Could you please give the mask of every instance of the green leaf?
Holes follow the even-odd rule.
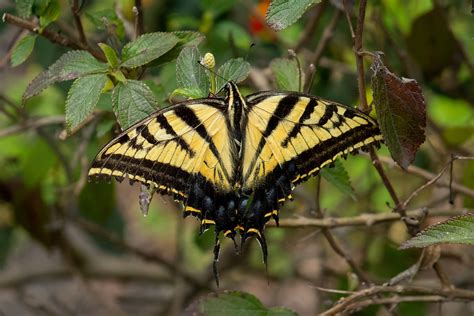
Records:
[[[96,28],[100,30],[104,30],[108,32],[114,32],[122,40],[125,36],[125,29],[122,21],[117,15],[114,9],[105,9],[100,11],[92,12],[88,12],[84,15],[93,23]]]
[[[35,0],[34,2],[33,9],[33,13],[38,16],[40,16],[46,13],[46,11],[51,0]]]
[[[16,9],[18,13],[19,16],[23,18],[28,18],[31,16],[32,12],[32,8],[35,1],[36,0],[15,0],[16,5]]]
[[[32,34],[28,34],[19,41],[16,44],[13,50],[11,57],[11,63],[12,67],[15,67],[23,63],[30,55],[33,50],[37,36],[38,35]]]
[[[108,65],[99,61],[86,51],[70,51],[59,58],[54,64],[34,78],[27,88],[23,96],[23,101],[24,101],[38,94],[48,86],[56,82],[71,80],[92,74],[105,73],[108,69]]]
[[[67,129],[70,130],[78,126],[82,121],[88,117],[93,110],[99,100],[102,90],[109,78],[103,74],[96,74],[94,75],[86,76],[75,80],[70,89],[68,95],[66,102],[66,111],[65,116]]]
[[[283,29],[289,26],[298,20],[305,12],[308,8],[314,4],[321,2],[321,0],[297,0],[293,1],[281,0],[272,0],[266,15],[266,21],[269,26],[278,31]]]
[[[210,295],[202,300],[199,305],[199,313],[208,316],[221,315],[234,316],[251,315],[274,316],[297,316],[295,312],[288,309],[280,308],[266,308],[255,296],[243,292],[233,291]]]
[[[48,5],[44,11],[40,16],[40,25],[43,29],[51,23],[57,20],[60,15],[60,11],[61,9],[58,0],[50,0],[48,4]]]
[[[98,45],[103,52],[106,58],[108,63],[112,68],[116,68],[119,64],[120,62],[118,56],[116,52],[113,48],[108,45],[104,43],[99,43]]]
[[[270,67],[273,73],[275,80],[276,86],[278,90],[289,91],[302,91],[302,83],[304,82],[303,78],[299,78],[303,75],[299,70],[298,64],[295,58],[287,59],[289,58],[276,58],[270,63]]]
[[[229,81],[233,81],[234,83],[238,83],[246,79],[250,71],[250,64],[242,58],[234,58],[236,59],[231,59],[227,61],[219,68],[217,73],[223,78],[217,77],[217,92]]]
[[[209,80],[205,70],[199,63],[201,57],[199,51],[197,47],[185,47],[178,56],[176,68],[176,77],[179,87],[192,90],[200,90],[199,97],[204,97],[208,95],[209,91]]]
[[[234,22],[226,20],[218,23],[213,29],[212,35],[212,42],[217,41],[221,41],[223,46],[224,45],[228,46],[230,42],[237,48],[247,51],[250,47],[252,43],[252,39],[248,32],[238,24]]]
[[[212,13],[212,16],[215,17],[228,11],[232,9],[232,8],[235,4],[236,0],[201,0],[200,3],[202,9]]]
[[[430,78],[437,76],[446,68],[457,67],[460,61],[458,57],[459,51],[459,46],[458,41],[450,28],[450,24],[445,17],[445,13],[441,7],[435,6],[435,8],[419,17],[411,24],[411,30],[406,39],[406,47],[409,54],[427,77]]]
[[[334,162],[334,167],[330,168],[323,168],[320,173],[322,177],[337,188],[341,193],[351,196],[352,200],[356,200],[353,188],[351,184],[350,178],[348,173],[339,159]]]
[[[372,66],[373,74],[372,80],[373,96],[377,116],[385,142],[394,160],[405,170],[414,159],[418,148],[425,140],[426,114],[426,107],[424,98],[419,84],[414,79],[399,78],[388,70],[379,57],[376,57]]]
[[[417,247],[426,247],[431,245],[447,243],[474,245],[474,213],[470,213],[450,218],[446,221],[430,226],[416,235],[416,236],[410,239],[400,246],[403,249]]]
[[[137,38],[136,40],[125,45],[122,51],[122,62],[121,66],[129,68],[135,68],[146,64],[156,59],[172,49],[179,41],[177,37],[171,33],[157,32],[155,33],[151,33],[145,34]]]
[[[174,90],[173,91],[170,95],[170,99],[172,99],[178,96],[181,96],[185,98],[186,99],[197,99],[202,97],[202,92],[200,89],[196,88],[178,88]]]
[[[147,66],[152,67],[157,66],[173,60],[177,58],[183,48],[189,46],[197,46],[204,40],[204,36],[199,32],[187,31],[176,31],[170,33],[177,37],[179,41],[172,49],[162,56],[149,64]]]
[[[145,83],[134,80],[127,80],[126,83],[120,83],[114,88],[112,99],[113,108],[120,125],[122,129],[124,129],[143,119],[156,111],[158,106],[154,95],[150,88]]]

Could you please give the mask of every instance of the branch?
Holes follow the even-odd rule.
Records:
[[[79,0],[73,0],[73,1],[71,5],[71,11],[72,11],[76,26],[79,37],[81,43],[84,47],[88,48],[88,45],[86,37],[84,31],[82,23],[80,18],[79,13],[81,9],[79,5]]]
[[[85,50],[92,54],[93,56],[102,61],[106,61],[105,57],[102,52],[91,49],[85,46],[84,44],[64,35],[51,31],[47,29],[40,30],[40,26],[35,23],[18,17],[10,14],[9,13],[5,13],[2,18],[4,22],[9,23],[23,29],[29,30],[29,31],[44,37],[54,43],[60,44],[60,45],[74,49],[78,49]]]
[[[437,176],[435,174],[415,166],[411,165],[405,170],[400,169],[401,171],[419,176],[427,180],[430,180]],[[474,198],[474,190],[464,186],[458,183],[453,181],[452,186],[453,191],[469,196]],[[389,165],[391,167],[395,167],[399,168],[397,164],[389,157],[384,156],[380,156],[379,159],[382,162]],[[437,183],[437,185],[445,187],[449,187],[450,185],[448,180],[440,179]],[[461,161],[462,159],[457,158]]]
[[[334,306],[320,315],[328,316],[331,315],[337,315],[338,313],[351,311],[350,307],[355,305],[357,301],[363,300],[382,293],[394,293],[404,295],[412,294],[433,296],[434,295],[442,297],[449,301],[460,300],[474,300],[474,291],[454,288],[448,289],[420,287],[416,286],[373,286],[373,287],[359,291],[341,300]]]
[[[20,123],[6,128],[0,131],[0,138],[8,136],[14,134],[26,131],[30,129],[37,129],[43,126],[52,125],[60,125],[64,124],[65,120],[63,114],[58,116],[54,116],[44,117],[32,119],[28,119]]]
[[[401,219],[400,213],[389,212],[391,213],[377,213],[371,214],[369,213],[351,217],[336,217],[314,218],[304,217],[281,219],[279,221],[279,227],[296,228],[312,227],[327,228],[354,226],[365,226],[369,227],[373,225],[396,221]],[[427,211],[430,216],[453,216],[462,214],[465,212],[472,212],[472,210],[466,209],[444,209],[446,208],[434,209],[420,208],[405,212],[408,217],[413,217],[418,218],[423,217]],[[274,222],[269,222],[266,227],[277,227]]]
[[[363,57],[360,53],[362,50],[362,37],[364,25],[366,4],[366,0],[360,0],[359,8],[359,12],[355,34],[354,43],[354,50],[356,59],[358,86],[359,93],[360,103],[359,109],[364,112],[369,112],[370,108],[367,103],[365,85],[365,77],[364,72]]]
[[[303,34],[294,49],[295,52],[299,52],[313,36],[316,29],[326,8],[329,1],[324,1],[317,5],[314,10],[314,14],[310,17],[310,21],[306,24]]]
[[[380,176],[395,205],[395,211],[400,214],[402,218],[406,217],[405,209],[401,203],[397,195],[393,186],[387,176],[385,172],[377,154],[372,145],[369,150],[370,156],[373,164]],[[365,93],[364,96],[365,99]]]
[[[142,8],[142,1],[140,0],[135,0],[135,4],[133,8],[133,12],[135,16],[135,35],[134,33],[135,38],[139,37],[144,31],[143,11]]]
[[[88,232],[98,236],[110,242],[116,246],[132,253],[148,261],[151,261],[159,264],[166,268],[171,272],[179,274],[188,282],[201,289],[211,290],[208,285],[195,278],[195,276],[186,272],[180,267],[155,253],[146,252],[140,248],[128,244],[118,237],[96,224],[83,219],[79,217],[68,215],[70,220],[71,220],[83,229]]]
[[[357,276],[361,280],[365,283],[370,284],[370,281],[362,270],[358,266],[352,256],[343,249],[339,242],[332,233],[329,228],[323,226],[322,232],[329,244],[336,254],[346,261],[346,262]],[[320,205],[320,193],[321,188],[320,183],[321,176],[318,176],[316,196],[316,205],[315,210],[316,216],[320,219],[324,219],[324,215]]]
[[[319,61],[323,54],[324,50],[333,36],[333,32],[342,13],[339,9],[335,8],[335,11],[329,23],[325,28],[322,35],[317,47],[316,47],[315,51],[308,64],[312,64],[316,66],[318,65]],[[306,77],[305,87],[304,91],[309,91],[310,89],[309,84],[311,80],[311,75],[309,70]]]

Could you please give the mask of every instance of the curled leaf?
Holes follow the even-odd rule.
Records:
[[[418,83],[413,79],[400,78],[387,69],[379,56],[377,56],[372,67],[374,73],[372,78],[373,98],[379,124],[384,137],[385,142],[394,160],[404,169],[412,162],[419,147],[425,140],[426,114],[426,107],[424,97],[421,89]]]

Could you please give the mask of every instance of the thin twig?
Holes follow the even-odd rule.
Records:
[[[363,60],[363,56],[358,53],[362,50],[362,37],[364,25],[366,5],[367,0],[360,0],[359,7],[359,12],[355,34],[354,43],[354,51],[356,59],[357,74],[358,86],[360,102],[359,109],[364,112],[369,112],[370,109],[367,103],[365,85],[365,76]]]
[[[71,10],[73,14],[74,19],[77,30],[78,36],[79,34],[79,39],[83,46],[87,48],[88,46],[87,40],[85,35],[83,26],[80,17],[79,13],[80,11],[79,0],[73,0],[72,4],[71,5]]]
[[[355,311],[360,310],[367,307],[375,305],[390,305],[397,304],[405,302],[444,302],[451,301],[449,298],[436,295],[419,296],[404,296],[394,295],[390,297],[374,298],[366,299],[350,305],[344,311]]]
[[[313,36],[315,32],[323,14],[329,2],[330,1],[324,1],[317,5],[314,9],[313,13],[311,16],[309,21],[306,25],[302,35],[300,39],[294,49],[295,52],[299,52],[307,43]]]
[[[11,58],[11,56],[15,48],[17,41],[21,39],[29,33],[27,30],[23,30],[19,29],[18,31],[12,38],[6,46],[7,47],[7,51],[5,55],[0,59],[0,70],[1,70],[8,65],[8,62]]]
[[[400,213],[390,212],[385,213],[363,214],[357,216],[347,217],[335,217],[313,218],[308,217],[286,218],[280,219],[279,223],[279,227],[294,228],[314,227],[323,228],[331,228],[357,226],[364,226],[368,227],[379,224],[396,221],[401,219]],[[408,217],[418,218],[422,217],[427,211],[430,216],[451,216],[460,215],[466,212],[472,212],[474,210],[464,209],[450,209],[442,208],[432,209],[421,208],[407,211],[405,212]],[[266,227],[277,227],[275,223],[269,222]]]
[[[159,264],[166,268],[173,273],[179,273],[188,282],[199,288],[204,289],[211,290],[207,284],[200,281],[193,275],[188,273],[178,266],[173,262],[171,262],[155,253],[147,252],[138,247],[136,247],[127,243],[115,235],[96,224],[88,221],[79,217],[75,217],[68,215],[70,220],[71,220],[85,230],[110,242],[116,246],[132,253],[148,261],[151,261]]]
[[[333,235],[329,228],[323,227],[321,231],[325,237],[333,251],[343,259],[344,259],[358,277],[359,279],[368,284],[371,283],[370,281],[363,272],[358,266],[353,258],[344,250],[339,242]],[[316,198],[316,205],[315,210],[316,216],[320,219],[324,219],[324,214],[320,206],[320,180],[317,187]]]
[[[333,36],[333,32],[340,18],[342,13],[339,9],[336,8],[330,21],[325,28],[316,48],[314,53],[307,64],[313,64],[316,68],[320,60],[325,49]],[[308,87],[311,75],[307,71],[306,78],[305,87],[305,91],[310,91],[309,85]]]
[[[447,298],[451,301],[458,300],[474,300],[474,291],[454,288],[445,289],[437,288],[431,288],[415,286],[404,286],[399,285],[395,286],[374,286],[370,288],[359,291],[341,300],[334,306],[320,315],[328,316],[331,315],[336,315],[341,312],[348,312],[347,307],[362,299],[366,299],[381,293],[395,293],[405,295],[413,294],[424,295],[436,295]]]
[[[353,27],[351,20],[351,18],[347,8],[347,1],[345,0],[343,0],[343,5],[346,18],[349,26],[351,37],[354,41],[355,39],[355,35]]]
[[[30,129],[36,129],[44,126],[51,125],[59,125],[64,124],[65,120],[63,115],[58,116],[53,116],[37,118],[31,118],[15,125],[6,128],[0,131],[0,138],[12,135],[17,133],[24,132]]]
[[[373,147],[370,147],[369,153],[373,164],[380,176],[392,199],[395,204],[395,211],[399,213],[403,217],[401,218],[406,217],[406,214],[405,210],[402,206],[400,200],[397,195],[393,186],[388,178],[378,157]]]
[[[39,35],[44,37],[54,43],[60,44],[60,45],[74,49],[79,49],[86,50],[98,59],[102,61],[106,61],[105,57],[101,51],[94,50],[87,47],[83,44],[71,38],[56,32],[51,31],[46,28],[40,31],[40,27],[35,23],[18,17],[8,13],[5,13],[2,18],[4,22],[11,24]]]
[[[434,174],[421,168],[411,165],[407,169],[402,171],[411,174],[416,175],[425,179],[430,180],[436,176],[436,174]],[[454,181],[452,183],[452,190],[459,193],[466,195],[470,197],[474,197],[474,190],[464,186]],[[379,156],[379,160],[385,164],[387,164],[392,167],[400,168],[390,157],[383,156]],[[448,180],[441,179],[435,183],[439,186],[449,187],[450,185]]]
[[[450,166],[451,173],[454,160],[454,158],[452,158],[442,169],[437,175],[419,187],[409,195],[407,199],[403,202],[401,204],[402,209],[406,209],[407,206],[412,199],[416,197],[419,193],[439,180],[439,179]],[[450,179],[450,185],[452,185],[452,176]]]
[[[139,37],[144,31],[144,22],[143,18],[142,1],[140,0],[135,0],[135,4],[133,8],[134,16],[135,14],[135,26],[134,24],[135,30],[135,35],[134,33],[135,38]]]

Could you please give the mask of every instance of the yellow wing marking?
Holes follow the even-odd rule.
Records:
[[[131,127],[108,144],[98,155],[89,172],[89,176],[102,174],[108,176],[128,177],[146,184],[152,184],[173,192],[175,174],[168,174],[172,170],[180,169],[191,176],[199,173],[219,189],[230,190],[232,186],[231,182],[233,175],[233,163],[228,130],[223,112],[215,107],[200,103],[184,105],[178,105],[151,116]],[[180,106],[187,106],[197,118],[198,126],[190,126],[187,118],[178,116],[174,111]],[[209,139],[216,144],[217,150],[211,150]],[[200,134],[196,130],[202,125],[206,130]],[[187,179],[179,179],[185,184]],[[158,176],[167,174],[167,177]],[[204,135],[207,131],[208,137]]]
[[[375,132],[369,128],[375,128],[376,123],[368,117],[342,105],[300,95],[290,105],[292,110],[282,111],[280,104],[287,95],[276,95],[268,97],[262,101],[253,105],[248,115],[248,124],[246,128],[246,139],[243,156],[243,162],[244,188],[252,188],[264,181],[266,176],[278,166],[282,166],[286,162],[296,159],[304,152],[308,153],[318,147],[325,151],[324,145],[329,139],[341,138],[341,144],[345,134],[357,128],[367,127],[367,138],[354,144],[345,144],[338,152],[334,152],[330,158],[304,173],[296,175],[292,182],[297,182],[318,171],[339,157],[363,146],[382,139],[381,135],[369,135]],[[275,123],[275,117],[278,112],[285,113],[278,120],[277,125],[270,129],[271,133],[265,136],[265,130],[269,131],[267,126]],[[264,139],[262,149],[257,148]],[[312,156],[317,156],[319,152],[314,152]],[[350,115],[346,115],[346,111],[350,111]]]

